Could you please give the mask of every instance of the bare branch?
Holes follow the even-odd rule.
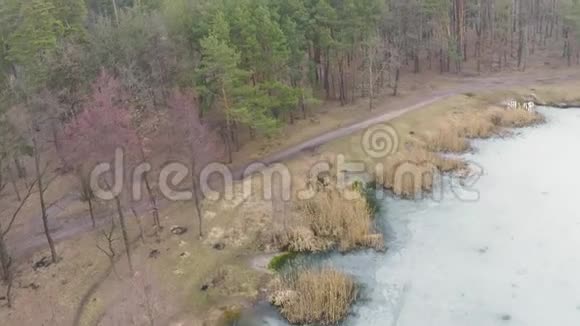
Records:
[[[33,190],[38,180],[35,180],[35,181],[31,183],[27,189],[26,194],[20,202],[19,206],[17,208],[12,215],[11,219],[6,229],[2,233],[3,237],[7,235],[14,223],[17,217],[24,206],[27,202],[31,195],[34,193]]]
[[[114,223],[111,223],[111,229],[107,232],[102,230],[102,235],[107,241],[107,246],[108,244],[107,250],[100,246],[98,238],[96,242],[96,247],[108,257],[110,261],[113,270],[118,279],[119,277],[115,267],[115,259],[117,255],[114,248],[114,242],[118,240],[114,237],[115,225]]]
[[[49,188],[53,181],[57,179],[58,178],[58,174],[55,174],[48,180],[43,184],[43,187],[42,192],[44,193]],[[48,165],[47,165],[41,174],[40,177],[42,177],[45,175],[47,168],[48,170]]]

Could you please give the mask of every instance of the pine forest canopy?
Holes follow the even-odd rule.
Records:
[[[63,124],[85,107],[98,76],[104,71],[120,80],[130,100],[127,106],[141,119],[162,113],[173,89],[193,89],[202,116],[209,114],[230,152],[239,148],[238,132],[246,127],[252,136],[273,134],[282,126],[307,113],[307,107],[318,99],[336,100],[346,105],[361,97],[370,98],[370,108],[375,95],[389,87],[396,96],[402,66],[415,72],[434,67],[442,72],[460,72],[465,61],[472,58],[477,61],[477,70],[499,70],[509,66],[525,70],[528,56],[552,39],[563,40],[563,54],[570,62],[578,55],[580,35],[580,2],[574,0],[179,0],[0,0],[0,88],[3,110],[19,104],[35,115],[51,116]],[[41,98],[44,105],[32,105],[35,98]]]

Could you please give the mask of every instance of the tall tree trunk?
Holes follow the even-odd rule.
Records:
[[[525,72],[526,67],[528,51],[528,18],[527,16],[528,14],[526,1],[518,0],[518,37],[518,68]]]
[[[57,124],[54,119],[52,119],[50,124],[52,141],[54,146],[55,152],[62,166],[62,168],[65,173],[68,172],[69,166],[69,165],[66,160],[62,151],[61,140],[60,142],[59,133],[59,128]]]
[[[18,155],[15,155],[14,160],[14,162],[16,170],[17,175],[19,179],[26,178],[27,175],[26,170],[22,164]]]
[[[487,22],[485,22],[487,14],[486,9],[482,4],[482,0],[478,0],[477,5],[479,12],[475,25],[476,36],[477,36],[475,44],[475,55],[477,62],[477,72],[480,73],[481,71],[481,50],[483,39],[483,34],[485,29],[487,25]]]
[[[196,212],[198,220],[199,228],[199,239],[203,238],[203,218],[201,209],[200,204],[201,206],[201,199],[199,191],[198,181],[199,177],[196,168],[195,159],[192,159],[191,166],[192,172],[191,170],[192,185],[191,183],[192,191],[192,198]]]
[[[307,116],[306,106],[305,99],[304,91],[302,89],[301,94],[300,101],[300,105],[302,113],[303,119],[306,120]]]
[[[132,260],[130,242],[129,238],[124,214],[120,198],[120,195],[115,197],[115,202],[121,228],[123,241],[126,253],[128,264],[129,269],[132,275],[134,271]]]
[[[90,182],[87,178],[83,173],[80,167],[77,171],[77,175],[79,179],[83,200],[86,200],[89,209],[89,213],[91,220],[93,228],[96,228],[96,221],[93,204],[94,195],[90,186]]]
[[[552,10],[550,22],[549,33],[549,37],[552,37],[554,33],[553,33],[556,21],[556,14],[555,16],[556,10],[556,1],[558,0],[553,0],[552,5]]]
[[[233,153],[232,144],[232,123],[230,115],[230,108],[227,94],[224,86],[222,84],[222,86],[221,90],[225,109],[226,121],[226,130],[224,134],[224,138],[226,143],[226,147],[228,152],[228,162],[232,164],[232,151]]]
[[[93,203],[92,200],[94,200],[90,197],[88,197],[87,200],[88,205],[89,209],[89,212],[92,224],[93,229],[96,228],[96,221],[94,213]]]
[[[346,105],[347,99],[346,100],[345,78],[344,63],[344,59],[341,55],[341,57],[339,61],[339,94],[341,105]]]
[[[457,72],[461,72],[462,67],[461,67],[463,58],[465,54],[463,53],[464,49],[464,32],[465,28],[464,24],[465,12],[465,0],[453,0],[453,7],[451,23],[451,27],[456,44],[455,50],[456,52],[455,58],[456,70]]]
[[[13,276],[11,268],[12,260],[8,252],[5,240],[4,230],[0,224],[0,263],[1,273],[2,279],[6,286],[5,299],[7,303],[7,308],[12,308],[12,304],[11,291],[13,283]]]
[[[116,0],[111,0],[116,23],[119,24],[119,15],[118,11],[119,11]]]
[[[393,96],[397,96],[398,94],[398,90],[400,75],[400,68],[398,67],[396,68],[395,77],[395,82],[393,90]]]
[[[48,218],[46,204],[45,200],[44,195],[45,190],[43,186],[43,173],[40,168],[40,156],[39,147],[36,139],[36,135],[32,136],[33,144],[35,167],[40,204],[41,210],[41,216],[43,224],[44,232],[50,249],[52,262],[57,264],[58,258],[55,247],[54,242],[50,233],[48,222]]]
[[[225,144],[226,150],[228,156],[227,163],[230,164],[233,162],[233,151],[230,136],[230,134],[227,127],[226,126],[226,130],[221,129],[221,132],[220,132]]]
[[[9,260],[9,264],[8,275],[6,283],[6,294],[5,294],[7,305],[8,308],[12,308],[12,301],[11,292],[13,285],[13,274],[10,268],[11,262],[11,260]]]
[[[327,99],[331,99],[331,95],[330,90],[331,92],[330,85],[330,65],[329,50],[328,48],[325,54],[325,62],[323,75],[324,81],[324,86],[326,93],[326,97]]]
[[[150,184],[149,178],[149,174],[145,172],[144,177],[144,178],[146,189],[147,190],[150,203],[152,212],[153,220],[154,224],[156,228],[156,234],[159,230],[163,229],[162,228],[160,220],[159,210],[157,202],[157,198]]]
[[[444,51],[442,47],[439,52],[439,56],[440,70],[440,74],[443,74],[445,71]]]
[[[416,49],[413,54],[414,72],[415,73],[420,73],[420,58],[418,52],[418,50]]]
[[[9,170],[8,172],[10,180],[11,183],[16,196],[17,196],[18,201],[22,201],[22,200],[18,186],[16,182],[15,175],[14,171],[9,166]]]
[[[4,231],[1,224],[0,225],[0,265],[2,273],[1,275],[4,282],[8,282],[10,273],[10,257],[7,248],[5,240]]]
[[[347,82],[347,90],[349,86],[350,88],[350,100],[349,98],[350,103],[354,103],[356,98],[357,72],[358,64],[357,66],[356,59],[356,55],[354,54],[350,54],[349,56],[348,65],[350,69],[349,70],[351,74],[350,82],[351,83]]]
[[[369,85],[369,110],[373,110],[374,89],[374,76],[373,72],[374,58],[375,53],[374,52],[370,47],[367,49],[368,53],[368,63]]]

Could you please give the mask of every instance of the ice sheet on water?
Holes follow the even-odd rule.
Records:
[[[481,197],[476,202],[465,202],[448,196],[441,202],[415,202],[387,199],[382,218],[392,234],[390,250],[384,255],[367,252],[343,256],[338,255],[328,258],[333,265],[355,275],[365,287],[363,300],[356,305],[353,315],[344,323],[349,326],[422,326],[557,325],[580,326],[580,211],[577,206],[580,196],[577,191],[580,180],[580,110],[560,110],[540,109],[549,119],[548,125],[524,130],[513,138],[477,142],[478,151],[468,157],[484,168],[485,174],[475,185]],[[286,325],[280,320],[269,315],[266,325]]]

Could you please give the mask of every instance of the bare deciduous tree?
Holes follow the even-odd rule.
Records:
[[[117,240],[115,237],[116,225],[113,220],[110,227],[107,231],[102,231],[101,234],[102,238],[106,240],[106,247],[101,246],[98,238],[97,240],[96,247],[107,256],[109,260],[114,273],[119,278],[116,268],[116,259],[117,255],[116,253],[114,244]]]
[[[91,169],[97,162],[112,161],[118,149],[123,148],[125,163],[132,163],[137,156],[138,140],[133,124],[133,119],[128,100],[128,95],[118,80],[112,77],[103,70],[100,76],[95,82],[92,91],[92,101],[84,107],[77,117],[66,126],[66,140],[68,151],[68,161],[77,166],[77,170],[86,173],[90,173]],[[114,202],[118,216],[130,270],[132,270],[131,250],[129,237],[126,222],[124,205],[121,197],[126,189],[122,188],[120,193],[115,194]],[[111,190],[109,175],[103,175],[100,181]]]
[[[50,249],[52,262],[54,263],[58,262],[58,257],[56,251],[55,245],[50,231],[48,219],[47,203],[45,199],[45,192],[51,182],[48,182],[45,184],[43,179],[45,174],[46,169],[48,168],[48,164],[46,164],[45,168],[41,170],[41,152],[42,150],[38,142],[36,134],[35,135],[36,128],[34,129],[32,138],[33,146],[34,158],[35,166],[36,182],[38,190],[38,194],[39,202],[41,210],[41,216],[43,225],[43,229]]]
[[[167,127],[172,130],[171,138],[167,140],[168,147],[175,153],[185,153],[185,159],[189,160],[189,164],[191,177],[191,187],[193,194],[193,203],[195,208],[199,226],[199,236],[203,238],[203,218],[201,209],[201,205],[203,198],[200,191],[199,178],[199,173],[204,166],[213,160],[223,156],[223,147],[218,135],[200,120],[198,109],[193,92],[187,91],[174,90],[168,102],[169,106],[169,111],[167,117]]]
[[[0,263],[1,271],[0,275],[7,286],[6,299],[7,297],[8,306],[11,307],[11,293],[13,278],[11,267],[12,267],[12,260],[6,242],[6,237],[20,213],[25,204],[34,192],[34,187],[37,182],[35,181],[28,187],[25,194],[20,201],[18,205],[11,214],[8,224],[4,228],[0,218]]]

